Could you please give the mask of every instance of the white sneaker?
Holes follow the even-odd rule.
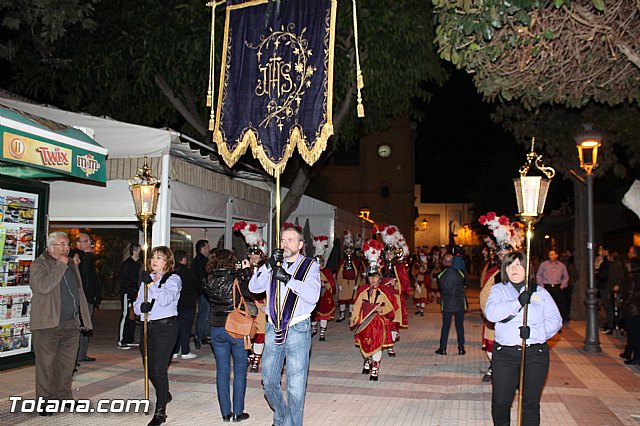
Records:
[[[174,353],[172,356],[172,359],[176,359],[180,356],[179,355],[178,353]]]
[[[191,353],[183,354],[182,353],[181,358],[184,359],[192,359],[197,357],[197,354],[193,353],[189,352]]]

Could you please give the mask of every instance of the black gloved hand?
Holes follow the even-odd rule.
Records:
[[[528,339],[530,336],[530,327],[528,326],[521,326],[519,327],[520,333],[520,337],[523,339]]]
[[[521,293],[518,298],[519,303],[523,306],[530,303],[532,294],[533,292],[532,290],[528,290]]]
[[[142,282],[145,284],[149,284],[154,281],[153,280],[148,271],[142,271]]]
[[[283,267],[276,267],[274,270],[275,278],[284,283],[288,283],[291,278],[291,275],[286,272]]]
[[[144,302],[140,305],[140,309],[142,313],[146,313],[150,312],[152,308],[152,304],[149,302]]]
[[[284,251],[281,249],[275,249],[272,254],[267,263],[269,264],[272,269],[277,265],[281,265],[284,259]]]

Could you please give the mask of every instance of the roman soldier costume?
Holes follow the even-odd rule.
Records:
[[[381,358],[383,348],[393,345],[389,326],[394,314],[394,306],[387,293],[382,290],[380,273],[379,260],[382,244],[372,239],[362,247],[369,264],[367,275],[368,283],[359,287],[350,321],[351,327],[355,327],[355,345],[359,348],[364,359],[362,374],[370,374],[370,381],[378,381]]]
[[[243,271],[245,277],[248,281],[258,269],[261,266],[266,262],[266,245],[260,236],[257,225],[253,224],[248,224],[243,221],[234,223],[233,227],[234,231],[240,231],[244,237],[247,247],[247,256],[250,266]],[[264,308],[266,303],[266,295],[264,292],[259,294],[254,294],[253,300],[258,308],[258,314],[255,321],[257,330],[252,342],[252,348],[249,357],[249,371],[253,373],[258,372],[263,351],[266,328],[267,315]]]
[[[375,230],[380,233],[385,244],[386,244],[382,252],[382,263],[383,261],[382,274],[383,278],[382,285],[387,286],[394,297],[398,307],[395,313],[392,325],[392,335],[394,343],[399,340],[399,328],[408,328],[408,317],[405,297],[410,289],[410,282],[406,268],[404,264],[404,256],[408,255],[409,251],[404,238],[396,226],[385,224]],[[393,346],[388,348],[388,355],[392,357],[396,356],[395,349]]]
[[[325,341],[326,337],[326,330],[329,321],[334,319],[335,305],[334,297],[336,292],[336,284],[330,268],[325,267],[325,257],[328,246],[328,237],[323,235],[314,237],[313,244],[315,251],[315,257],[320,266],[320,274],[321,286],[320,297],[315,309],[312,314],[312,335],[316,335],[318,323],[320,321],[320,328],[319,341]]]
[[[354,255],[354,246],[352,237],[350,231],[344,231],[344,236],[343,245],[345,257],[340,261],[336,276],[336,280],[338,287],[338,302],[340,309],[339,317],[335,322],[343,322],[346,318],[347,306],[350,314],[352,312],[355,295],[362,267],[360,263]]]

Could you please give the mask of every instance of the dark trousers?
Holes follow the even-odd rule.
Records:
[[[169,390],[168,373],[168,367],[172,355],[172,351],[177,339],[179,331],[179,323],[176,316],[156,321],[149,321],[148,326],[148,362],[149,378],[156,391],[156,409],[165,408],[167,403],[167,398]],[[144,333],[142,328],[140,343],[140,349],[144,358]]]
[[[452,317],[455,313],[455,325],[458,345],[458,349],[464,349],[465,344],[464,327],[464,311],[450,312],[442,312],[442,324],[439,349],[446,349],[447,347],[448,338],[452,319]]]
[[[564,289],[561,289],[560,284],[556,285],[545,285],[544,288],[549,292],[557,306],[562,318],[563,322],[568,321],[569,317],[565,300],[566,294]]]
[[[610,330],[614,329],[614,315],[613,296],[611,292],[607,289],[599,289],[600,301],[606,317],[606,322],[604,327]]]
[[[571,310],[572,296],[574,287],[573,285],[569,285],[569,286],[561,291],[564,293],[564,297],[565,311],[567,315],[567,320],[571,320]]]
[[[520,348],[516,346],[504,346],[495,341],[493,349],[492,372],[493,391],[492,396],[492,414],[494,425],[499,426],[510,426],[510,412],[515,393],[519,383],[521,359],[522,353]],[[522,425],[540,425],[540,398],[549,367],[549,346],[545,343],[538,345],[533,345],[526,348],[523,392]]]
[[[32,332],[36,366],[36,398],[41,397],[45,399],[72,399],[72,381],[79,341],[79,330],[76,319],[60,322],[58,327],[33,330]]]
[[[190,353],[190,345],[191,329],[193,324],[195,313],[195,307],[188,309],[178,309],[179,332],[179,336],[175,346],[173,349],[173,353],[176,354],[180,352],[182,354],[186,354]]]
[[[121,319],[119,325],[118,343],[121,345],[134,342],[135,329],[136,325],[136,321],[129,318],[129,310],[133,303],[134,299],[130,299],[129,295],[125,294],[121,296]]]
[[[635,315],[630,317],[626,317],[624,320],[624,324],[627,330],[627,344],[624,351],[626,355],[635,360],[640,360],[640,315]]]

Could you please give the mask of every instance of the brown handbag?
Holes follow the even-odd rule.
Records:
[[[245,350],[251,349],[251,340],[256,333],[257,327],[254,319],[249,312],[246,301],[242,295],[237,279],[235,278],[232,293],[233,291],[233,302],[234,310],[228,314],[225,325],[225,329],[233,338],[243,338]],[[236,289],[240,297],[240,301],[238,305],[236,305]]]

